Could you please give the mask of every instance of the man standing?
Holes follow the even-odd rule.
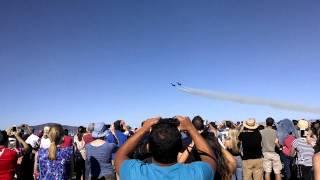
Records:
[[[262,149],[261,145],[262,137],[258,129],[257,129],[259,125],[257,124],[255,119],[251,118],[252,119],[249,119],[243,123],[244,128],[243,130],[239,135],[239,141],[241,141],[242,145],[242,151],[243,175],[245,180],[263,180],[263,168]]]
[[[182,179],[207,180],[214,180],[214,171],[216,168],[216,159],[211,149],[192,124],[189,118],[180,116],[178,116],[177,120],[180,124],[179,128],[183,131],[187,131],[190,135],[198,151],[200,152],[201,162],[194,162],[190,164],[183,164],[177,163],[177,156],[182,147],[181,133],[178,129],[176,124],[168,123],[161,121],[158,124],[159,118],[153,118],[145,121],[143,127],[134,134],[117,152],[115,160],[115,166],[116,170],[120,175],[121,180],[139,179],[139,180],[168,179]],[[129,160],[129,154],[133,152],[140,140],[150,131],[149,146],[152,156],[152,163],[148,164],[138,160]],[[150,133],[151,126],[152,128]]]
[[[276,132],[272,127],[274,123],[274,119],[270,117],[266,119],[266,128],[260,131],[260,132],[262,136],[262,149],[264,158],[263,159],[263,167],[265,174],[265,180],[270,180],[270,176],[273,168],[273,170],[275,175],[275,179],[277,180],[281,180],[281,173],[282,165],[280,160],[280,156],[275,151],[275,147],[278,143],[278,138],[277,140]]]

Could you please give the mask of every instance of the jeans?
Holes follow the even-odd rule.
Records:
[[[232,177],[232,180],[242,180],[243,178],[243,173],[242,164],[242,160],[240,156],[234,156],[234,157],[236,160],[237,167],[235,172]]]
[[[290,179],[292,175],[291,170],[291,166],[293,162],[293,157],[288,156],[284,155],[286,154],[280,153],[280,158],[284,165],[285,175],[285,179],[288,180]]]

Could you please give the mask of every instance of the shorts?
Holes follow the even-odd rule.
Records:
[[[270,173],[272,172],[272,168],[274,172],[275,174],[279,174],[281,173],[282,165],[281,160],[280,162],[280,157],[277,153],[273,152],[263,152],[263,157],[264,155],[263,162],[263,168],[265,172]]]

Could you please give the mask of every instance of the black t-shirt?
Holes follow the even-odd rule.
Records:
[[[245,130],[239,134],[239,139],[242,143],[242,148],[243,154],[242,159],[244,160],[253,159],[257,159],[262,158],[262,147],[261,145],[262,137],[259,131],[257,130]]]

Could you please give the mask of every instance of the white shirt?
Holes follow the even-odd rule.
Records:
[[[42,136],[40,144],[40,148],[42,148],[46,149],[50,147],[51,142],[49,138],[43,138]]]
[[[26,143],[31,145],[33,149],[34,148],[37,146],[39,139],[39,137],[33,134],[32,134],[27,138]]]

